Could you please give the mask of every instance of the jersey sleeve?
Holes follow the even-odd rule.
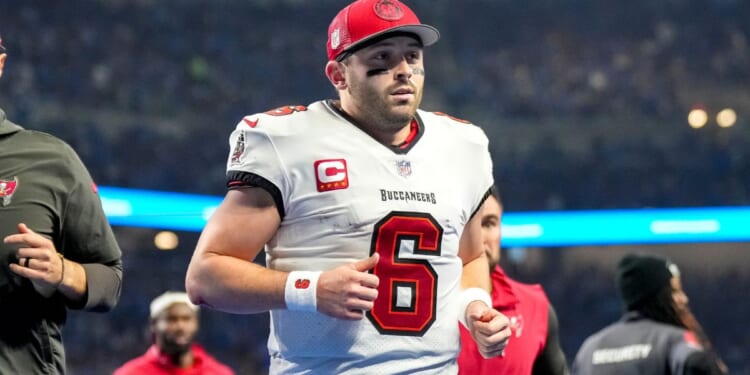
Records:
[[[68,303],[69,307],[95,311],[107,311],[115,306],[121,293],[122,273],[121,252],[105,214],[95,185],[86,168],[73,150],[66,144],[64,151],[65,168],[70,171],[71,185],[68,189],[61,217],[61,235],[58,249],[66,258],[81,264],[85,270],[87,279],[87,296],[79,303]]]
[[[489,149],[489,140],[482,128],[466,120],[454,117],[442,112],[427,112],[419,111],[420,116],[427,121],[434,121],[447,131],[444,136],[448,137],[451,146],[460,157],[461,167],[466,173],[461,177],[469,190],[468,201],[461,202],[468,206],[467,221],[471,219],[489,196],[494,182],[493,173],[493,165]]]
[[[245,117],[237,126],[230,136],[229,142],[231,150],[227,162],[227,188],[232,189],[249,186],[264,188],[273,198],[280,216],[284,218],[284,197],[288,196],[289,186],[285,169],[273,140],[273,136],[265,129],[257,125],[261,118],[256,115]],[[268,124],[272,127],[276,124]]]

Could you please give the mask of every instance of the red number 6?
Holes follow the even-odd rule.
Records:
[[[380,253],[380,261],[372,272],[380,277],[380,283],[378,289],[379,295],[372,310],[367,312],[367,317],[381,334],[398,335],[422,336],[435,321],[437,285],[438,275],[427,260],[404,258],[401,249],[406,240],[413,243],[413,255],[441,256],[443,229],[431,215],[423,213],[403,212],[393,211],[375,225],[371,248],[371,253]]]

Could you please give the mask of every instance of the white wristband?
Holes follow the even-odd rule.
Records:
[[[466,310],[469,304],[474,301],[481,301],[485,303],[489,308],[492,308],[492,303],[491,298],[488,292],[481,288],[474,287],[463,290],[460,295],[459,304],[460,309],[459,312],[459,320],[465,328],[469,329],[466,319]]]
[[[285,300],[288,311],[316,311],[317,300],[316,295],[317,283],[322,271],[291,271],[288,276],[285,287]]]

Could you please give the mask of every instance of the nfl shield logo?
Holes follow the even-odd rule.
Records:
[[[410,161],[406,160],[402,160],[397,162],[398,173],[403,177],[407,177],[411,175],[412,173],[411,165]]]
[[[0,198],[2,198],[2,206],[6,206],[11,203],[11,199],[18,185],[18,181],[16,177],[14,177],[13,180],[0,180]]]

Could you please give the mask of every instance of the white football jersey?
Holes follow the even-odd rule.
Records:
[[[457,303],[463,262],[457,255],[463,228],[481,203],[493,182],[487,137],[480,128],[443,114],[419,111],[415,124],[419,130],[406,148],[387,147],[371,138],[328,102],[320,101],[308,106],[291,106],[245,117],[231,134],[227,176],[230,181],[243,181],[265,187],[275,198],[282,217],[280,228],[266,247],[267,267],[279,270],[327,270],[366,258],[377,251],[381,259],[372,272],[380,277],[379,295],[372,310],[361,321],[344,321],[319,313],[282,310],[271,310],[271,329],[268,346],[271,357],[271,373],[358,374],[432,374],[455,373],[459,342]]]

